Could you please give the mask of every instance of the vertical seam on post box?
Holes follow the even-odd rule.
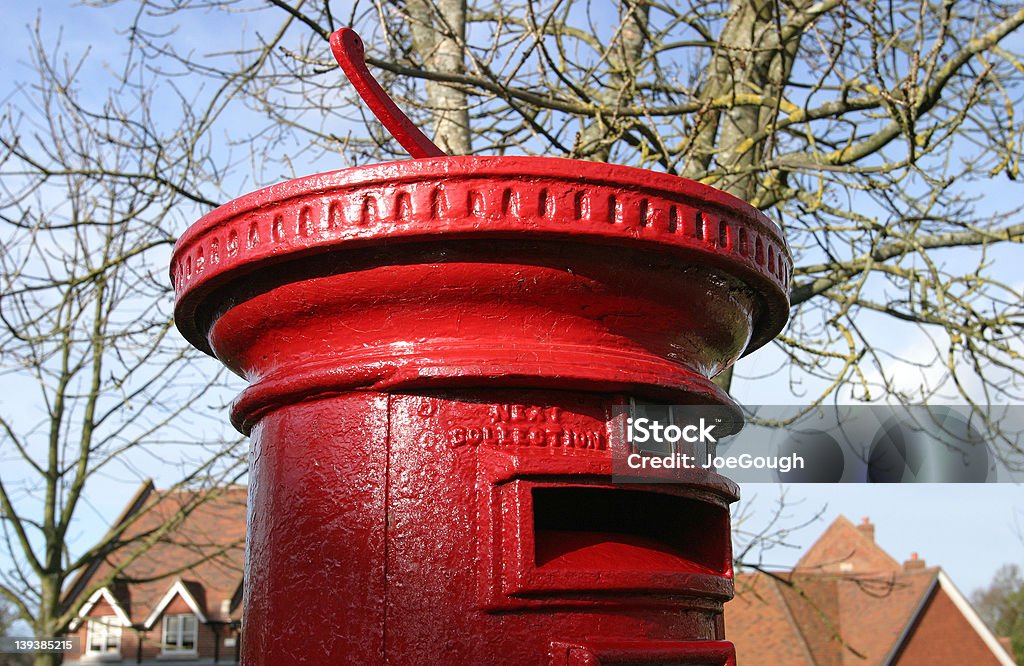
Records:
[[[385,428],[385,459],[384,494],[384,524],[383,569],[383,600],[381,658],[385,664],[387,661],[387,625],[389,606],[389,544],[392,534],[390,523],[390,487],[391,457],[392,403],[393,397],[391,393],[385,393],[386,399],[385,411],[386,415]]]

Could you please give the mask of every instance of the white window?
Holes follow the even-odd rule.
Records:
[[[164,653],[196,653],[197,623],[196,615],[189,614],[179,614],[177,615],[163,615],[163,630],[162,649]]]
[[[120,654],[122,629],[119,619],[115,616],[104,616],[90,619],[87,624],[87,654]]]

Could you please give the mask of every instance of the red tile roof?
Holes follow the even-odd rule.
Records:
[[[784,600],[778,583],[773,577],[762,574],[740,574],[735,579],[736,597],[726,605],[726,636],[736,644],[738,663],[756,664],[765,662],[760,661],[761,655],[771,655],[776,662],[794,666],[813,666],[814,662],[801,633]]]
[[[162,494],[153,490],[141,503],[133,499],[134,505],[148,505],[144,513],[140,513],[125,533],[126,538],[137,537],[153,530],[169,520],[180,520],[180,524],[128,564],[108,589],[135,625],[142,625],[179,578],[208,620],[225,621],[238,618],[237,598],[243,575],[247,488],[243,486],[232,486],[198,494],[192,490]],[[112,569],[132,556],[134,550],[130,546],[115,552],[69,587],[69,594],[84,594]],[[184,518],[179,517],[183,511],[190,511]],[[128,514],[118,520],[131,519]]]

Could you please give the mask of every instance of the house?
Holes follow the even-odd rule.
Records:
[[[726,605],[726,635],[736,646],[738,663],[786,666],[935,666],[940,665],[1011,666],[1016,663],[1004,644],[991,633],[959,590],[939,567],[929,567],[915,554],[901,565],[874,542],[874,525],[866,519],[857,526],[839,516],[790,571],[779,574],[761,572],[736,574],[736,598]]]
[[[69,633],[80,637],[81,654],[67,656],[63,664],[74,666],[101,663],[198,665],[238,663],[247,489],[243,486],[217,488],[199,495],[191,490],[161,494],[148,483],[143,485],[111,529],[127,524],[124,538],[143,538],[170,520],[177,526],[146,549],[121,548],[81,573],[65,591],[66,604],[88,595]],[[124,566],[111,583],[97,588],[113,567]]]
[[[726,637],[736,644],[739,665],[749,666],[1002,665],[1015,664],[1006,647],[995,638],[945,573],[915,556],[901,565],[874,542],[874,526],[866,520],[858,526],[839,516],[790,571],[736,574],[736,598],[725,605]],[[83,666],[100,662],[183,666],[238,662],[246,488],[223,488],[194,510],[168,535],[128,564],[111,585],[97,589],[92,583],[128,554],[119,552],[80,576],[67,590],[68,598],[88,594],[72,632],[81,637],[82,653],[64,664]],[[145,534],[195,500],[195,495],[185,492],[166,494],[125,532],[129,535]],[[156,491],[145,485],[115,524],[131,519]]]

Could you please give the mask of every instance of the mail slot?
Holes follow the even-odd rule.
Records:
[[[723,575],[729,572],[729,521],[726,509],[682,494],[558,484],[531,488],[534,559],[537,568],[578,571],[696,573]]]

